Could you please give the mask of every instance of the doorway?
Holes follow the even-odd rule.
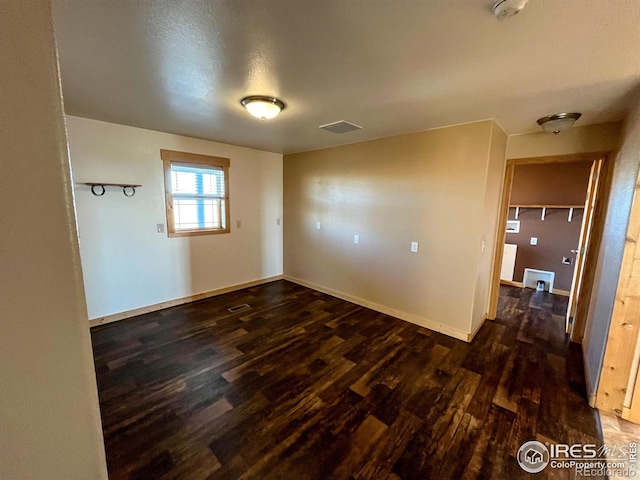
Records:
[[[533,212],[540,217],[539,226],[553,217],[556,222],[563,215],[568,223],[580,221],[579,230],[575,222],[568,229],[577,232],[577,245],[564,255],[556,254],[553,261],[557,263],[556,268],[545,270],[541,268],[531,268],[528,277],[522,278],[524,272],[514,272],[516,280],[510,284],[538,287],[538,281],[542,281],[542,288],[549,291],[556,276],[549,273],[560,272],[564,288],[560,288],[560,293],[569,296],[565,327],[572,341],[581,342],[583,338],[605,215],[611,171],[610,153],[594,153],[543,157],[512,159],[507,160],[496,240],[489,318],[496,318],[501,278],[505,276],[503,261],[506,252],[506,263],[514,253],[505,248],[505,243],[510,243],[507,237],[515,238],[515,230],[522,226],[523,214],[531,220]],[[582,185],[582,202],[566,201],[572,195],[567,195],[571,185],[553,187],[556,191],[546,191],[547,199],[540,197],[545,192],[528,192],[529,201],[524,202],[521,191],[512,201],[512,193],[516,176],[516,168],[531,167],[530,171],[538,170],[543,173],[546,166],[569,165],[566,170],[582,171],[570,165],[578,162],[584,166],[586,176]],[[536,237],[529,235],[526,240],[529,245],[536,243]],[[571,282],[567,282],[567,271],[572,269]],[[562,264],[563,260],[570,263]]]

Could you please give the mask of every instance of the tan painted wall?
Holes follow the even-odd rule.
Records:
[[[480,311],[486,297],[476,279],[480,261],[482,237],[492,231],[485,217],[485,205],[494,202],[486,193],[488,174],[493,185],[496,181],[501,147],[495,146],[490,167],[488,161],[494,121],[485,121],[286,156],[284,162],[284,271],[287,276],[404,314],[413,321],[454,335],[465,336],[471,330],[474,290],[478,291]],[[419,253],[410,253],[411,241],[419,242]],[[490,206],[491,216],[497,213],[497,203]],[[484,256],[491,257],[491,247],[488,243]],[[355,234],[361,236],[359,245],[352,242]],[[316,229],[316,222],[321,222],[321,230]]]
[[[42,479],[90,480],[107,478],[94,368],[83,290],[69,166],[49,3],[45,0],[3,2],[0,17],[0,101],[0,142],[2,146],[0,202],[3,206],[0,218],[0,296],[2,305],[0,323],[0,477],[4,480]]]
[[[509,136],[507,143],[507,158],[522,158],[594,152],[616,151],[620,143],[621,122],[611,122],[607,123],[582,126],[577,126],[558,135],[554,135],[543,131]]]
[[[481,251],[475,280],[472,321],[472,331],[476,329],[486,317],[488,311],[490,291],[490,283],[488,279],[492,278],[497,227],[503,179],[505,170],[505,154],[507,137],[497,123],[493,122],[491,133],[491,141],[487,169],[484,205],[484,216],[482,226]]]

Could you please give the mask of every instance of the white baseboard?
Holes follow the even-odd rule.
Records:
[[[473,332],[467,332],[423,318],[422,317],[369,301],[307,281],[286,275],[282,276],[286,280],[341,299],[400,319],[425,328],[441,333],[466,342],[470,342],[484,322],[480,322]]]
[[[143,314],[152,312],[175,306],[180,305],[207,298],[220,295],[247,288],[283,279],[283,275],[278,275],[248,282],[247,282],[205,292],[159,303],[126,311],[101,317],[94,318],[89,320],[90,327],[106,324],[122,320]]]

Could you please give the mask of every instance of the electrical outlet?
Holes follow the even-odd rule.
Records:
[[[355,234],[353,240],[354,244],[359,244],[359,235]]]
[[[316,223],[316,229],[320,230],[321,228],[321,223],[322,222],[318,221]]]
[[[157,233],[164,233],[165,230],[164,225],[163,223],[158,223],[157,226]]]
[[[411,242],[411,246],[410,251],[413,253],[417,253],[419,248],[419,243],[417,242]]]
[[[237,220],[236,223],[236,228],[240,228],[242,227],[242,223],[241,220]]]
[[[530,240],[530,245],[532,245],[534,246],[538,244],[538,238],[536,237],[531,237]]]

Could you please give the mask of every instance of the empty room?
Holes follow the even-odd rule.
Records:
[[[0,5],[0,143],[2,150],[0,377],[0,480],[186,479],[408,479],[635,478],[639,469],[640,415],[640,200],[637,194],[640,151],[640,6],[636,0],[435,0],[413,1],[201,0],[1,0]]]

